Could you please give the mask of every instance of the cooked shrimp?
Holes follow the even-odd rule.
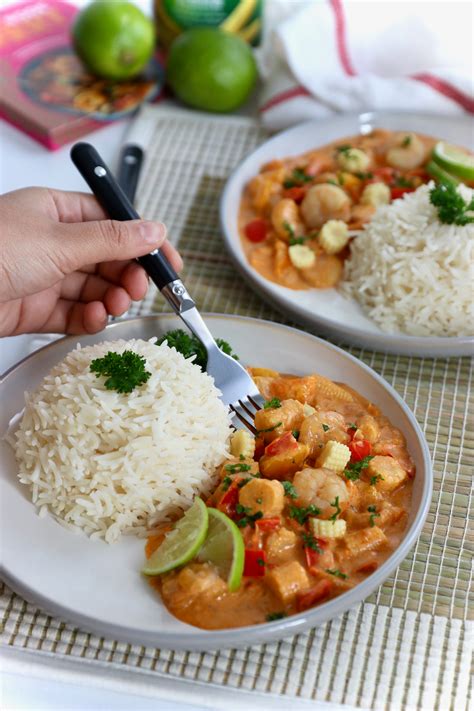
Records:
[[[329,518],[335,511],[334,505],[330,502],[335,502],[337,497],[340,510],[346,509],[349,504],[349,492],[347,488],[345,480],[329,469],[320,468],[316,469],[310,468],[306,468],[301,471],[296,473],[293,480],[293,484],[298,494],[297,504],[307,506],[312,504],[319,508],[322,517]]]
[[[347,194],[340,187],[330,184],[319,184],[311,187],[302,202],[301,207],[301,213],[306,224],[312,228],[319,228],[328,220],[333,219],[346,221],[349,219],[351,202]]]
[[[386,157],[387,163],[393,167],[402,170],[410,170],[418,167],[424,162],[426,153],[423,142],[413,133],[405,133],[398,136],[398,145],[388,150]]]
[[[299,441],[310,446],[310,457],[317,457],[320,451],[320,446],[331,440],[346,444],[350,441],[344,417],[339,413],[332,411],[319,411],[304,420],[301,425],[300,432]]]
[[[303,226],[300,218],[298,206],[294,200],[287,198],[277,201],[272,210],[271,215],[271,219],[274,229],[280,237],[288,241],[292,232],[297,236],[303,231]]]

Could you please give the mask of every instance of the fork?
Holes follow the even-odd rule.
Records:
[[[213,377],[215,385],[221,393],[221,398],[239,420],[256,435],[256,430],[252,423],[256,411],[262,407],[263,400],[254,382],[244,367],[233,358],[221,351],[214,339],[186,288],[160,249],[156,249],[149,254],[138,258],[139,262],[176,313],[204,346],[208,357],[206,371]],[[81,142],[75,144],[71,150],[71,159],[100,204],[112,219],[122,221],[140,219],[132,204],[95,148],[87,143]]]

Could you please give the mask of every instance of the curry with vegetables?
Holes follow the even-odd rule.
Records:
[[[265,278],[291,289],[330,288],[335,287],[342,277],[344,259],[348,256],[350,240],[371,218],[379,206],[387,204],[433,179],[442,170],[430,160],[435,139],[411,132],[396,133],[376,128],[371,133],[342,139],[299,156],[270,162],[263,166],[259,174],[250,180],[245,190],[240,207],[239,228],[244,251],[251,265]]]
[[[205,504],[233,529],[234,547],[242,546],[242,564],[237,578],[234,564],[232,587],[215,564],[195,553],[189,562],[150,580],[170,612],[184,622],[206,629],[219,629],[263,623],[306,610],[355,586],[371,574],[389,557],[402,538],[410,505],[415,468],[402,435],[375,406],[349,387],[315,374],[304,377],[281,375],[273,370],[249,369],[267,403],[255,414],[253,435],[247,430],[238,430],[232,436],[230,446],[231,457],[220,468],[218,485]],[[150,536],[145,550],[148,558],[158,551],[169,533],[162,529]],[[226,546],[223,533],[216,540]],[[229,551],[216,552],[224,557]]]

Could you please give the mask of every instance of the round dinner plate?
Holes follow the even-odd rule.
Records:
[[[365,315],[360,305],[355,301],[344,296],[336,289],[296,291],[279,285],[264,278],[249,264],[243,250],[238,230],[238,215],[241,196],[247,182],[258,173],[262,165],[268,161],[297,155],[326,144],[336,139],[369,132],[375,128],[384,128],[392,130],[408,130],[426,134],[473,149],[472,119],[468,117],[446,117],[405,113],[388,113],[379,112],[356,115],[342,115],[300,124],[273,137],[260,146],[241,163],[229,178],[221,198],[220,213],[221,224],[226,245],[237,267],[263,298],[304,325],[347,342],[381,351],[407,355],[440,357],[470,355],[474,348],[474,337],[421,337],[383,331]]]
[[[409,409],[393,389],[368,367],[338,348],[315,337],[281,325],[240,317],[209,315],[206,319],[213,334],[230,342],[244,364],[267,367],[302,375],[317,371],[329,378],[345,382],[377,405],[404,434],[417,469],[408,525],[401,544],[379,569],[358,586],[330,601],[303,613],[270,623],[250,627],[212,631],[206,631],[184,624],[169,614],[157,594],[139,573],[144,560],[144,540],[125,535],[116,544],[110,545],[64,528],[51,517],[40,518],[28,497],[28,490],[18,482],[16,464],[12,450],[3,437],[12,419],[24,406],[24,390],[33,390],[48,371],[80,342],[84,346],[108,340],[138,338],[150,339],[182,324],[175,316],[152,316],[115,323],[99,334],[61,339],[32,354],[9,371],[0,383],[0,436],[0,483],[2,558],[2,574],[7,584],[29,601],[36,603],[50,613],[93,633],[124,641],[166,648],[196,650],[242,646],[283,637],[318,625],[342,613],[366,597],[389,576],[405,557],[420,533],[430,502],[432,487],[432,473],[428,448],[418,424]]]

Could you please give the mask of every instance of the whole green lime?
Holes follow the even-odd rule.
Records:
[[[140,72],[148,62],[152,55],[155,43],[154,23],[134,4],[117,0],[95,0],[78,14],[72,29],[74,46],[78,55],[93,74],[115,80],[123,80],[131,78]]]
[[[177,96],[184,102],[198,109],[216,112],[229,112],[241,105],[249,95],[255,84],[257,73],[255,61],[251,50],[245,42],[238,37],[214,28],[201,27],[188,30],[178,37],[172,44],[167,65],[167,78],[169,84]]]

